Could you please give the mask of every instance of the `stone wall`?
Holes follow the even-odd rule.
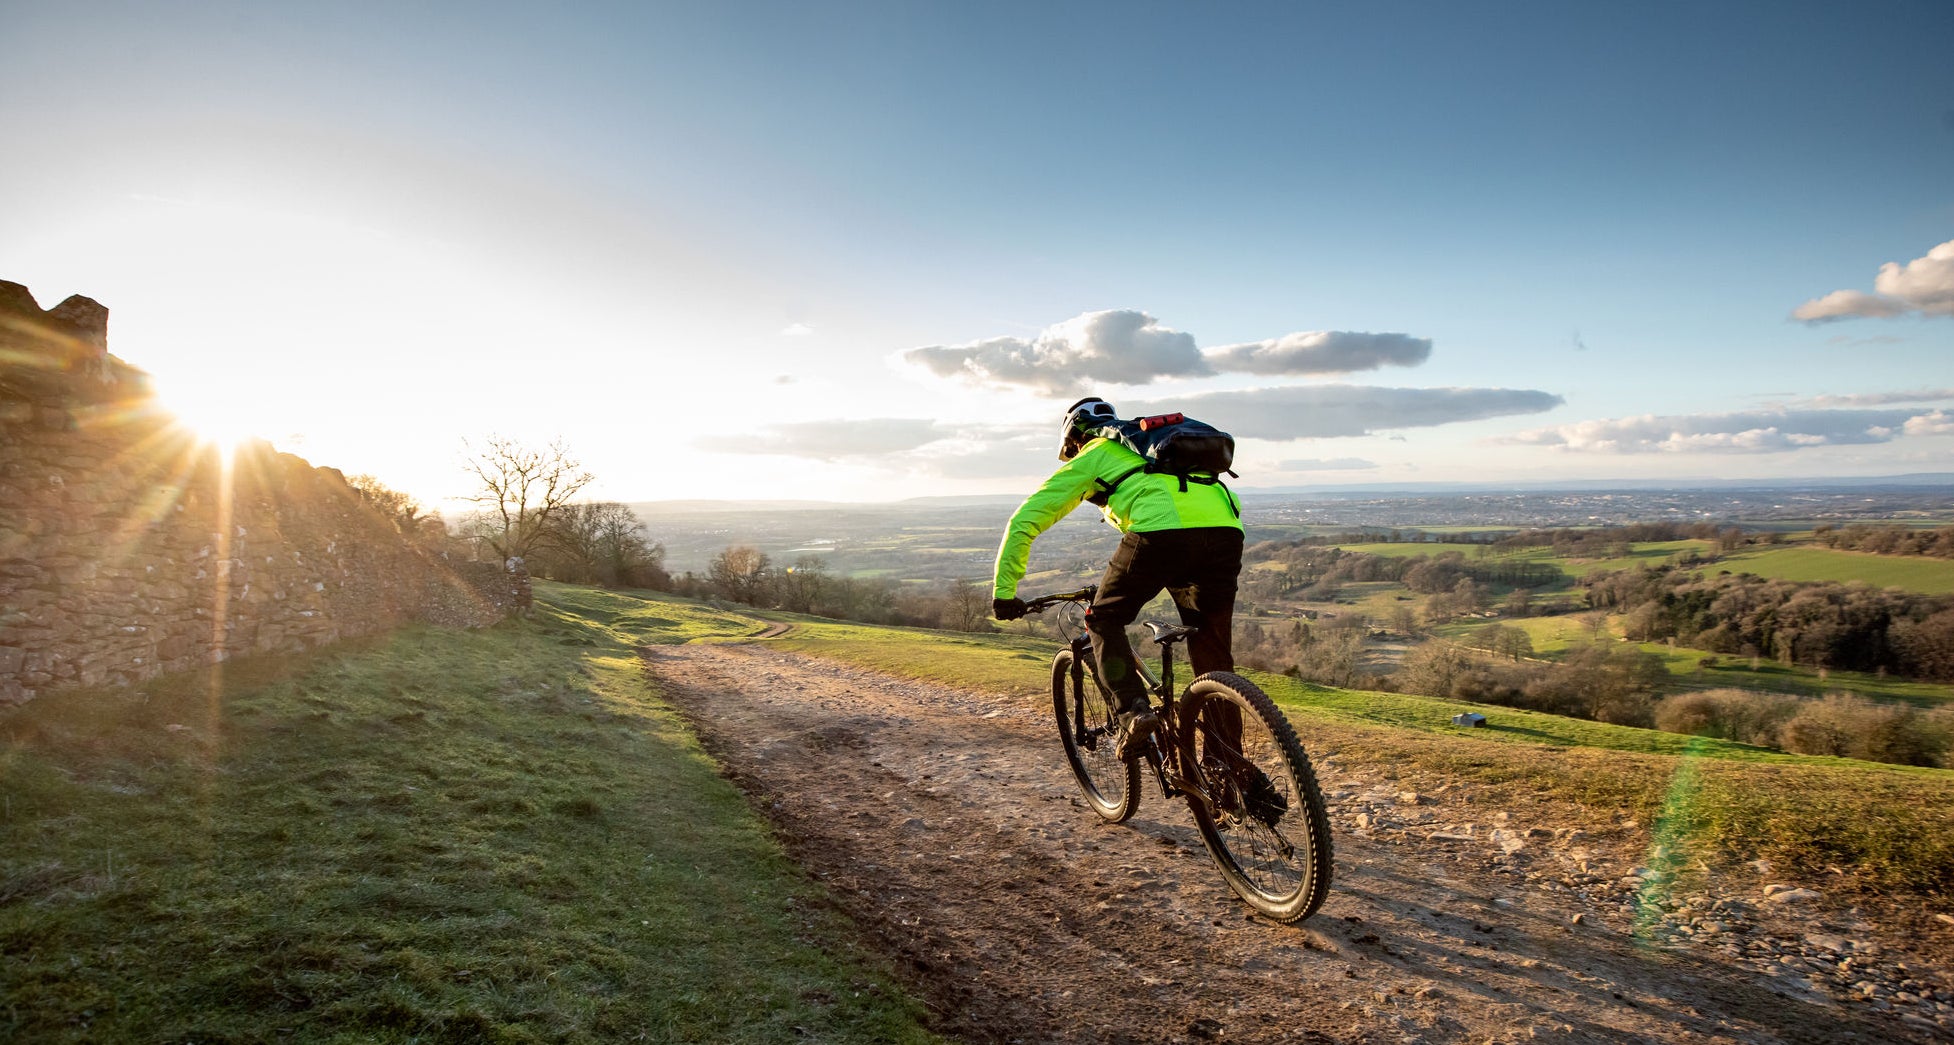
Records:
[[[124,684],[249,653],[296,651],[417,620],[457,626],[486,625],[528,604],[528,577],[491,563],[451,562],[404,537],[350,488],[341,474],[256,443],[228,458],[184,429],[154,399],[146,375],[106,352],[106,308],[79,296],[43,312],[23,286],[0,281],[0,704],[23,702],[55,688]]]

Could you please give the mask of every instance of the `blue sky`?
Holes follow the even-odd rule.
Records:
[[[455,462],[463,437],[564,438],[617,499],[810,497],[855,500],[1025,489],[1051,466],[1057,413],[1087,388],[1133,409],[1184,405],[1240,436],[1244,487],[1409,481],[1862,475],[1947,469],[1954,447],[1954,246],[1954,139],[1954,8],[1944,3],[1587,5],[795,4],[34,4],[0,1],[0,127],[15,156],[0,167],[0,278],[27,284],[46,305],[80,292],[110,306],[112,350],[152,372],[191,421],[254,431],[319,463],[372,474],[434,502],[466,492]]]

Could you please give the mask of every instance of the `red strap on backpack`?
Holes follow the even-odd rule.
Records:
[[[1141,418],[1137,423],[1142,431],[1148,431],[1157,428],[1180,423],[1185,419],[1183,413],[1171,413]]]

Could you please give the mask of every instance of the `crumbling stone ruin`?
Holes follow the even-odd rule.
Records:
[[[409,540],[361,500],[337,470],[317,467],[262,443],[246,446],[227,461],[221,450],[202,444],[157,402],[146,374],[107,352],[107,308],[79,295],[43,311],[25,287],[0,280],[0,705],[24,702],[53,689],[125,684],[250,653],[297,651],[418,620],[456,626],[484,626],[529,603],[528,577],[493,563],[452,561]]]

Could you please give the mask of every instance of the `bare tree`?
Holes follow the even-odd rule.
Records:
[[[947,594],[947,610],[944,623],[948,627],[958,631],[971,632],[990,631],[989,620],[991,608],[990,592],[968,578],[960,578],[952,583]]]
[[[617,502],[606,502],[595,507],[597,516],[595,558],[599,578],[603,583],[631,587],[645,587],[663,590],[670,588],[670,577],[664,566],[665,546],[650,540],[645,526],[635,513],[625,505]]]
[[[795,612],[810,613],[825,591],[827,579],[827,566],[823,559],[814,555],[803,555],[796,560],[794,564],[781,573],[778,579],[782,607]]]
[[[645,527],[631,508],[619,502],[580,502],[565,505],[551,517],[544,538],[536,543],[529,564],[533,574],[575,583],[596,583],[608,586],[668,588],[671,580],[663,567],[664,547],[649,540]]]
[[[724,597],[736,602],[757,606],[762,605],[769,593],[771,574],[769,557],[755,548],[741,545],[727,548],[710,562],[708,572],[714,589]]]
[[[464,469],[479,485],[470,500],[483,506],[481,534],[502,559],[529,556],[546,537],[553,520],[595,476],[583,469],[560,439],[539,450],[499,435],[490,435],[479,449],[464,441]]]

